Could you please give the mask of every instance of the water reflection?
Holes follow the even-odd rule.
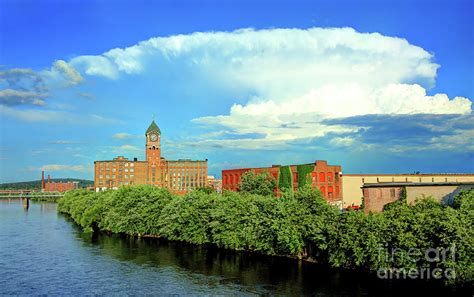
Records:
[[[242,286],[246,292],[262,294],[309,295],[330,296],[357,296],[362,295],[389,296],[419,292],[424,294],[431,292],[436,295],[443,292],[449,294],[453,292],[441,286],[419,282],[398,282],[382,281],[369,274],[342,270],[336,270],[312,263],[304,263],[291,259],[218,249],[214,247],[197,246],[157,239],[141,238],[114,235],[83,233],[78,230],[77,237],[81,239],[85,246],[98,246],[104,254],[121,261],[128,261],[140,265],[172,269],[197,282],[205,281],[209,284],[215,282],[221,284],[233,284]]]

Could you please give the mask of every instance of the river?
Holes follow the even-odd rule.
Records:
[[[31,203],[28,211],[24,211],[21,200],[0,200],[0,295],[155,295],[159,294],[278,295],[355,296],[389,296],[412,295],[418,292],[425,296],[454,293],[441,286],[415,281],[384,281],[363,273],[331,270],[316,264],[299,262],[291,259],[236,252],[153,239],[139,239],[101,234],[84,233],[65,216],[58,214],[54,203]]]

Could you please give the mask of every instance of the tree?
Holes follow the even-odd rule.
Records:
[[[276,187],[276,181],[268,172],[264,172],[260,174],[256,174],[252,171],[248,171],[242,175],[241,181],[239,185],[241,193],[243,192],[265,196],[274,195],[274,191]]]

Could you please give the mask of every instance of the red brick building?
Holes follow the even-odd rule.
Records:
[[[308,175],[311,181],[312,188],[319,189],[327,200],[331,202],[341,201],[342,197],[342,177],[341,179],[342,169],[340,165],[328,165],[326,161],[318,160],[314,163],[302,165],[314,165],[313,170]],[[281,165],[273,165],[272,167],[258,168],[245,168],[222,170],[222,185],[223,189],[234,191],[239,191],[239,185],[242,174],[249,171],[253,171],[257,174],[268,172],[278,183]],[[294,190],[298,187],[298,165],[289,165],[290,168]]]
[[[45,181],[44,175],[44,171],[42,171],[42,191],[45,192],[64,192],[70,190],[77,189],[78,187],[78,182],[73,181],[71,182],[51,182],[50,174],[49,176],[48,174],[47,181]]]

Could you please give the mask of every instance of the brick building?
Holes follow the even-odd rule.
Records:
[[[381,183],[367,183],[362,186],[364,201],[364,210],[366,213],[373,212],[381,212],[386,204],[396,201],[401,197],[402,190],[405,189],[407,203],[411,204],[418,198],[430,197],[442,203],[451,203],[456,195],[463,190],[472,189],[474,188],[474,182],[385,182]]]
[[[325,198],[331,203],[335,203],[342,200],[342,180],[340,177],[342,173],[342,169],[341,166],[335,165],[328,165],[326,161],[318,160],[315,163],[289,166],[291,173],[292,183],[295,190],[298,186],[298,166],[303,166],[314,165],[313,170],[308,174],[308,178],[310,178],[311,186],[320,190]],[[222,185],[223,189],[234,191],[239,191],[239,185],[242,174],[249,171],[253,171],[257,174],[268,172],[278,183],[281,165],[273,165],[272,167],[258,168],[246,168],[222,170]]]
[[[77,189],[78,187],[78,182],[74,181],[66,182],[51,182],[50,174],[49,176],[48,174],[47,181],[45,181],[44,175],[44,171],[42,171],[42,179],[41,183],[43,192],[64,192],[70,190]]]
[[[182,194],[197,188],[207,186],[207,175],[208,171],[207,160],[191,160],[187,159],[173,160],[167,160],[161,156],[161,131],[153,120],[145,133],[146,139],[146,161],[138,161],[137,157],[130,160],[122,156],[118,156],[112,160],[98,161],[94,161],[94,187],[96,191],[111,189],[116,189],[121,186],[144,184],[148,184],[169,189],[175,193]]]

